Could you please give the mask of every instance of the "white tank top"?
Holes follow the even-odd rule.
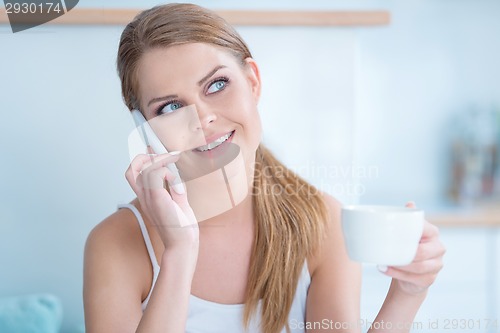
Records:
[[[242,323],[244,304],[222,304],[208,301],[190,294],[188,316],[186,326],[186,333],[212,333],[227,332],[236,333],[240,332],[257,333],[262,332],[259,330],[261,307],[259,302],[256,314],[252,319],[247,330],[245,331]],[[307,262],[305,262],[299,279],[294,298],[289,315],[289,321],[291,332],[296,333],[305,333],[304,327],[306,308],[307,293],[310,283],[310,276],[308,271]],[[159,273],[160,267],[157,261],[147,229],[140,213],[134,205],[130,204],[120,204],[117,208],[128,208],[134,213],[137,219],[152,263],[153,271],[153,279],[151,288],[146,298],[142,303],[142,311],[146,308]],[[282,333],[286,333],[286,329],[282,329]]]

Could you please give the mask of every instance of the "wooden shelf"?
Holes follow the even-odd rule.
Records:
[[[490,206],[465,209],[454,212],[448,212],[428,214],[427,219],[430,222],[438,226],[449,227],[500,227],[500,204]]]
[[[227,20],[230,24],[238,26],[371,26],[388,25],[390,22],[390,13],[386,11],[271,11],[221,10],[216,12]],[[109,9],[87,8],[75,8],[64,15],[45,24],[74,25],[125,25],[133,19],[142,9]],[[4,7],[0,11],[0,24],[6,24],[10,23]]]

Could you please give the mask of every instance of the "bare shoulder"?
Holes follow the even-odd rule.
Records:
[[[120,209],[107,217],[93,228],[88,237],[85,245],[84,266],[84,287],[95,281],[98,274],[99,282],[105,282],[106,278],[110,282],[118,278],[122,281],[134,286],[142,295],[146,292],[147,286],[144,282],[151,281],[152,277],[150,260],[139,225],[133,212],[129,209]],[[141,208],[134,202],[132,202],[139,209]]]
[[[343,237],[341,231],[341,224],[340,219],[342,204],[332,196],[326,193],[322,193],[322,197],[329,214],[329,219],[326,226],[325,233],[326,233],[320,248],[312,255],[308,259],[310,273],[312,277],[316,271],[327,258],[332,258],[332,255],[343,255]]]
[[[340,224],[340,214],[342,206],[342,204],[336,199],[332,196],[326,193],[322,193],[322,196],[326,206],[330,213],[331,220],[328,222],[332,223],[339,222]]]
[[[133,251],[135,246],[140,245],[140,229],[133,213],[128,209],[120,209],[107,217],[93,228],[88,237],[85,247],[86,251],[96,251],[103,255],[110,252],[112,253],[119,250],[120,253],[128,252],[129,250]]]
[[[133,213],[128,209],[120,209],[109,216],[93,228],[89,235],[85,246],[84,263],[84,284],[83,288],[85,319],[88,332],[103,332],[110,327],[116,328],[116,332],[129,332],[137,325],[142,315],[141,303],[148,291],[152,278],[151,267],[140,229]]]
[[[119,209],[106,218],[94,227],[88,236],[85,247],[85,264],[87,264],[87,259],[93,259],[93,256],[97,256],[99,260],[93,260],[88,264],[95,264],[112,265],[112,267],[124,269],[130,268],[133,272],[145,265],[145,269],[149,263],[148,255],[140,229],[135,216],[130,209]],[[150,271],[147,269],[142,271]]]
[[[311,284],[309,290],[307,302],[307,321],[320,321],[328,318],[340,322],[356,322],[359,318],[359,302],[361,283],[361,269],[360,265],[350,260],[346,250],[341,225],[341,204],[330,195],[324,194],[324,201],[329,212],[329,220],[327,224],[326,233],[320,248],[310,259]]]

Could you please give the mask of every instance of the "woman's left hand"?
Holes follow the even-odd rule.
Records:
[[[423,233],[413,262],[405,266],[389,266],[384,273],[385,267],[378,267],[383,273],[393,278],[393,282],[404,292],[415,295],[427,291],[428,287],[432,285],[443,266],[443,257],[446,250],[439,238],[439,232],[437,227],[426,221],[424,221]],[[405,207],[416,208],[414,203],[408,203]]]

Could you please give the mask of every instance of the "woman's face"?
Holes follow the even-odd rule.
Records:
[[[162,48],[157,48],[147,51],[140,60],[138,69],[139,95],[141,110],[168,151],[181,151],[185,157],[178,162],[196,166],[200,161],[219,157],[225,146],[232,144],[240,148],[246,163],[252,163],[261,137],[261,124],[257,109],[260,93],[260,78],[257,64],[250,58],[246,59],[246,65],[242,65],[232,54],[221,48],[209,44],[191,43]]]

